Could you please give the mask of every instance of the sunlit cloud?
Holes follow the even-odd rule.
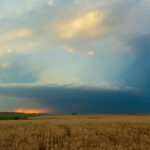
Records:
[[[90,51],[86,53],[85,52],[84,56],[93,55],[96,53],[94,51]]]
[[[61,24],[57,25],[57,29],[59,30],[61,38],[65,39],[70,40],[74,39],[78,37],[92,37],[96,36],[101,33],[104,32],[104,27],[100,27],[100,23],[101,25],[104,17],[104,14],[98,11],[92,11],[73,19],[64,23],[59,23]]]
[[[7,42],[19,39],[29,37],[32,35],[33,35],[33,31],[29,29],[19,29],[21,30],[14,31],[7,33],[4,34],[0,36],[0,43],[3,42]]]

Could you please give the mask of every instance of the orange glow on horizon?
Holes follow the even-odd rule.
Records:
[[[14,112],[19,113],[32,114],[34,114],[47,113],[51,111],[48,109],[43,109],[45,108],[39,109],[29,109],[23,108],[19,108],[15,110],[14,111]]]

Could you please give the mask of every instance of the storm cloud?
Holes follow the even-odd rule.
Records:
[[[22,99],[26,101],[33,101],[39,103],[41,107],[51,108],[53,111],[53,113],[70,113],[74,112],[79,113],[148,113],[149,111],[149,107],[150,101],[149,101],[135,90],[123,89],[118,90],[93,88],[78,87],[60,86],[61,87],[53,86],[33,86],[29,87],[0,87],[0,95],[7,98],[9,97],[9,99],[13,98],[12,101],[15,99],[18,101]],[[34,108],[34,104],[30,106]]]
[[[0,34],[0,111],[11,110],[21,107],[40,107],[48,107],[52,109],[54,113],[69,113],[73,112],[82,113],[146,113],[150,112],[149,106],[150,90],[150,38],[150,4],[149,0],[112,0],[108,1],[104,0],[71,0],[67,1],[63,0],[56,0],[52,1],[46,0],[28,0],[24,1],[18,0],[7,0],[0,3],[0,25],[1,29]]]
[[[131,46],[132,49],[134,54],[134,61],[132,65],[127,68],[126,73],[128,83],[131,85],[144,90],[150,90],[150,62],[149,64],[150,58],[150,34],[146,35],[143,35],[135,38],[128,42],[129,46]]]

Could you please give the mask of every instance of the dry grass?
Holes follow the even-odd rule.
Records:
[[[22,120],[14,121],[16,120],[4,121],[0,121],[0,150],[150,150],[150,116],[123,116],[115,115],[111,116],[107,115],[48,115],[50,116],[45,116],[34,118],[30,120]]]

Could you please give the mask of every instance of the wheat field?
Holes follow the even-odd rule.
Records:
[[[0,121],[0,150],[150,150],[150,116],[138,115],[133,116],[129,115],[44,115],[46,116],[35,117],[28,120],[14,120]]]

